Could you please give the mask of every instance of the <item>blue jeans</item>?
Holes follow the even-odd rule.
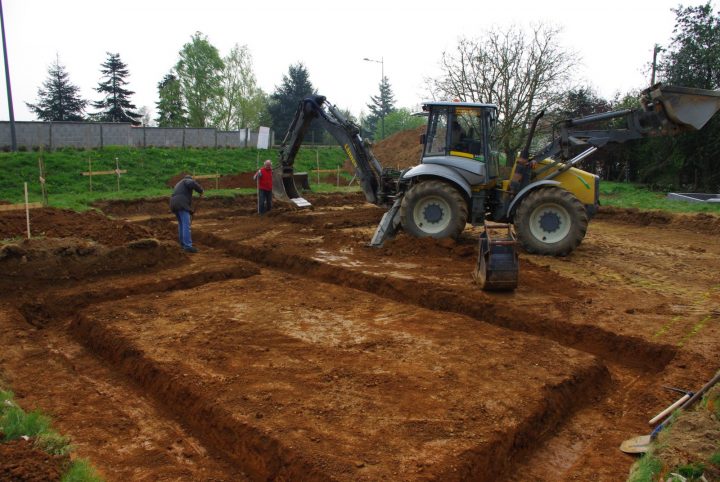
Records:
[[[258,210],[261,215],[271,210],[272,206],[272,191],[267,191],[259,188],[259,201]]]
[[[185,210],[180,210],[175,212],[178,223],[178,237],[180,245],[184,248],[192,247],[191,233],[190,229],[191,221],[191,215],[189,211]]]

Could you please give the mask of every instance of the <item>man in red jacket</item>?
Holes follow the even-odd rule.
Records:
[[[270,211],[272,207],[272,162],[269,160],[265,160],[263,168],[259,169],[253,178],[258,184],[258,211],[260,215]]]

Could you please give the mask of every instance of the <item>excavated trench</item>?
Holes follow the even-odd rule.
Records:
[[[628,399],[647,391],[678,354],[678,346],[559,316],[555,307],[541,308],[539,294],[488,296],[461,280],[466,269],[456,265],[474,261],[463,243],[446,248],[428,245],[432,254],[446,254],[451,261],[418,271],[428,254],[421,252],[404,260],[408,265],[381,270],[372,264],[383,257],[392,264],[400,244],[375,252],[359,247],[378,217],[352,197],[349,209],[341,208],[344,200],[317,203],[313,213],[279,212],[262,221],[226,202],[197,221],[192,233],[204,256],[151,268],[140,262],[124,274],[113,270],[45,290],[41,296],[22,296],[15,315],[37,329],[65,331],[110,368],[122,374],[214,454],[241,468],[252,479],[324,480],[496,480],[500,478],[558,480],[553,470],[562,471],[560,478],[594,476],[599,480],[614,480],[631,461],[617,456],[603,429],[617,437],[641,428],[644,413],[628,414]],[[118,216],[132,214],[160,239],[172,239],[175,227],[167,217],[152,215],[148,220],[142,207],[110,205],[106,210]],[[543,267],[528,267],[527,280],[546,275]],[[549,453],[547,447],[561,447],[565,454]],[[573,306],[586,306],[570,295]],[[569,284],[553,293],[570,292]],[[359,261],[345,262],[356,253]]]

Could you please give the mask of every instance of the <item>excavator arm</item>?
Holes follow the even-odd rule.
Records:
[[[683,132],[701,129],[720,108],[720,91],[715,91],[657,84],[642,92],[640,98],[641,108],[621,110],[591,115],[579,118],[565,120],[556,125],[556,134],[551,142],[533,156],[535,160],[553,159],[554,163],[535,173],[535,177],[542,177],[543,172],[558,167],[560,172],[564,172],[598,148],[610,143],[620,143],[648,137],[671,136]],[[584,129],[587,126],[611,120],[620,125],[604,129]],[[571,159],[571,153],[577,148],[586,149],[577,156]]]
[[[345,116],[323,96],[315,95],[303,99],[300,103],[280,149],[280,162],[273,175],[273,194],[281,200],[291,200],[300,198],[293,179],[294,162],[303,140],[313,121],[318,122],[333,136],[343,149],[355,168],[359,183],[368,201],[377,205],[387,205],[396,190],[391,176],[383,172],[383,168],[361,137],[359,127]]]

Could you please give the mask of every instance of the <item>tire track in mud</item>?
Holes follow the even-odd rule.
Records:
[[[204,243],[232,255],[285,272],[371,293],[395,301],[412,304],[433,310],[457,313],[504,328],[553,340],[565,346],[589,353],[618,364],[651,372],[660,372],[676,356],[677,348],[671,345],[649,342],[638,337],[623,336],[591,325],[579,325],[545,317],[530,316],[522,310],[498,301],[480,300],[472,296],[477,291],[469,292],[457,287],[449,290],[419,279],[408,280],[386,276],[376,276],[335,265],[331,265],[293,253],[291,257],[277,249],[250,246],[234,241],[225,239],[201,230],[196,230],[195,237]]]

